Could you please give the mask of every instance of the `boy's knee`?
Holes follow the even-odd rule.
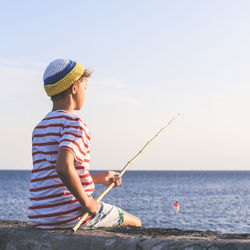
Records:
[[[139,227],[143,226],[142,225],[140,218],[139,218],[135,216],[134,217],[133,223],[134,222],[133,226]]]
[[[137,217],[136,227],[137,225],[137,227],[141,227],[142,225],[140,218]]]
[[[124,220],[122,225],[127,226],[127,225],[140,227],[142,224],[140,218],[137,217],[124,211],[123,210],[124,216]]]

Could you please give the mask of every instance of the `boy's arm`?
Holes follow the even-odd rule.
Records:
[[[92,215],[94,215],[98,212],[99,208],[99,202],[88,197],[83,188],[79,177],[77,171],[76,172],[73,162],[74,164],[74,158],[73,154],[69,151],[65,149],[59,149],[56,165],[56,170],[59,176],[63,183],[68,189],[75,197],[80,203],[84,211],[88,212]]]
[[[95,184],[102,184],[106,186],[109,186],[113,181],[115,184],[115,186],[117,186],[121,185],[122,181],[122,178],[117,176],[119,176],[119,173],[112,171],[108,171],[106,172],[96,174],[92,174],[91,176]]]

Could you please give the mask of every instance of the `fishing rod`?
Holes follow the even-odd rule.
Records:
[[[180,113],[179,113],[169,121],[167,125],[160,129],[157,133],[151,140],[147,142],[143,148],[127,163],[118,176],[118,178],[123,176],[122,175],[126,172],[127,169],[145,150],[158,136],[161,132],[165,129],[176,119],[180,116]],[[89,215],[88,211],[87,213],[86,211],[81,217],[77,223],[72,229],[72,232],[76,232],[81,225],[87,218]],[[115,183],[113,181],[98,197],[96,200],[99,201],[115,186]]]

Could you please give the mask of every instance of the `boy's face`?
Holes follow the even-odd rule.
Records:
[[[81,82],[77,83],[76,84],[77,89],[75,95],[75,110],[80,110],[82,107],[85,100],[86,92],[87,82],[87,78],[85,77],[83,77],[83,80]]]

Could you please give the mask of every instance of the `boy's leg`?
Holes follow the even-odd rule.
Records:
[[[128,225],[140,227],[141,225],[141,220],[137,217],[133,215],[128,213],[123,210],[124,218],[123,224],[121,224],[125,226]]]
[[[86,223],[81,226],[81,228],[92,229],[102,227],[115,227],[121,225],[141,226],[141,222],[140,219],[133,215],[126,212],[118,207],[105,203],[101,201],[100,204],[100,208],[97,214],[90,220]]]

